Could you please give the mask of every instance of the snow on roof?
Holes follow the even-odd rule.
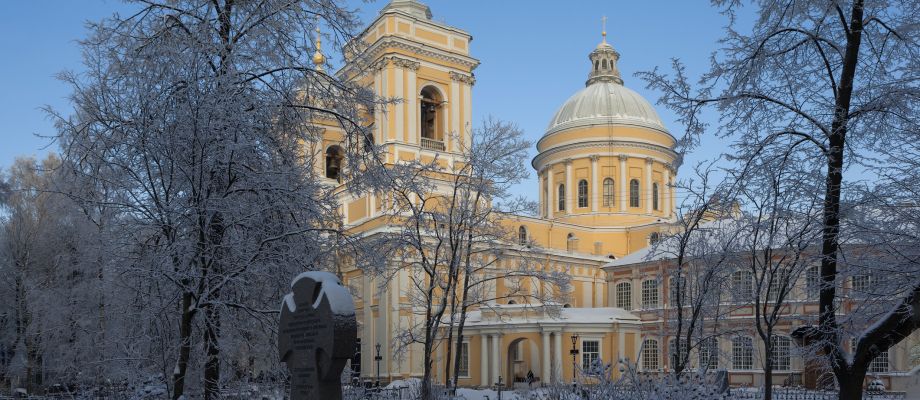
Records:
[[[545,312],[543,306],[523,305],[493,305],[486,309],[486,318],[484,319],[482,310],[471,311],[468,315],[466,326],[475,327],[497,325],[529,323],[534,324],[604,324],[624,322],[639,322],[640,318],[621,308],[609,307],[585,308],[565,308],[554,306],[558,314]]]

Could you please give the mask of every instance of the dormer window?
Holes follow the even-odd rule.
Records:
[[[428,86],[423,88],[420,94],[420,100],[421,144],[424,149],[444,151],[444,136],[441,128],[442,124],[443,116],[442,108],[443,100],[439,92],[434,87]]]

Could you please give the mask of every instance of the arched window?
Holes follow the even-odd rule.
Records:
[[[606,178],[603,182],[603,207],[613,207],[615,199],[614,194],[614,180],[610,178]]]
[[[658,341],[651,339],[647,339],[643,341],[642,346],[641,362],[643,371],[655,371],[659,370],[659,348]]]
[[[737,336],[732,339],[732,368],[739,370],[749,370],[753,368],[753,343],[751,337]]]
[[[658,287],[658,282],[654,279],[649,280],[642,281],[641,294],[641,299],[643,308],[652,308],[657,307],[659,302]]]
[[[631,284],[628,282],[621,282],[616,285],[616,301],[617,307],[627,310],[631,310]]]
[[[660,236],[658,232],[652,232],[649,236],[649,244],[653,245],[658,243],[660,239]]]
[[[699,357],[699,368],[706,370],[713,370],[718,369],[719,354],[718,341],[715,337],[709,337],[701,341],[699,345],[698,355]]]
[[[791,369],[791,338],[784,336],[775,336],[771,336],[772,357],[774,370],[781,371],[785,371]]]
[[[422,147],[431,150],[444,150],[443,143],[443,135],[441,131],[442,122],[441,107],[443,102],[439,92],[433,87],[429,86],[422,89],[420,93],[420,103],[421,141]]]
[[[629,184],[629,196],[630,207],[639,207],[639,183],[637,179],[632,179]]]
[[[605,59],[603,60],[602,61],[602,68],[605,69],[607,68],[607,60]]]
[[[327,148],[325,155],[325,174],[326,178],[333,179],[339,181],[341,178],[343,154],[341,147],[334,145]]]
[[[733,295],[735,296],[735,300],[742,301],[748,301],[752,299],[753,295],[753,277],[751,271],[742,270],[740,271],[736,271],[732,273],[732,283]]]
[[[571,308],[571,304],[567,303],[563,305],[563,308]]]
[[[578,207],[583,208],[588,206],[588,184],[586,180],[580,180],[577,187],[578,189]]]
[[[652,199],[653,209],[655,210],[659,210],[659,187],[658,183],[653,183],[652,188],[653,189],[652,194]]]
[[[527,230],[523,225],[519,227],[518,233],[518,237],[520,245],[527,245],[528,241],[528,237]]]
[[[869,367],[868,372],[873,373],[882,373],[889,372],[890,367],[889,362],[890,362],[889,353],[890,349],[879,353],[871,360]]]
[[[510,305],[514,305],[518,303],[514,300],[508,300],[507,304]]]
[[[561,183],[558,187],[558,198],[557,196],[558,210],[561,211],[565,211],[565,185]]]
[[[599,69],[599,61],[596,60],[594,66],[595,71]]]

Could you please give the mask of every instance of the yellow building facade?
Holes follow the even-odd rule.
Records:
[[[669,369],[668,337],[662,337],[662,313],[669,305],[666,277],[670,260],[648,260],[643,257],[658,233],[675,227],[673,182],[677,176],[675,142],[650,103],[625,85],[618,69],[619,55],[603,36],[601,43],[586,57],[587,84],[560,105],[537,145],[538,155],[531,161],[537,177],[539,215],[509,217],[502,222],[510,232],[518,232],[519,243],[509,243],[519,254],[497,262],[492,273],[501,276],[503,268],[511,268],[522,251],[546,269],[566,273],[572,284],[559,303],[535,305],[524,298],[493,302],[470,313],[465,328],[458,379],[461,386],[490,386],[500,381],[510,387],[532,373],[539,382],[571,382],[575,368],[596,359],[609,363],[625,357],[639,362],[640,371],[655,372]],[[471,140],[472,90],[479,61],[470,54],[471,34],[432,20],[430,8],[416,0],[391,0],[358,39],[366,49],[346,63],[337,75],[358,82],[382,98],[399,99],[372,113],[373,136],[367,139],[381,147],[387,163],[416,160],[425,163],[435,160],[446,168],[465,161],[464,149]],[[355,294],[360,344],[352,366],[363,379],[388,381],[423,376],[422,344],[396,348],[398,334],[416,322],[418,310],[410,301],[410,270],[397,268],[398,272],[385,282],[354,269],[344,271],[344,281]],[[315,172],[338,190],[344,226],[351,232],[369,235],[392,228],[393,219],[384,215],[382,200],[371,194],[353,193],[342,180],[341,147],[348,146],[341,128],[326,123],[323,141],[310,147],[320,161]],[[915,367],[908,354],[911,347],[920,347],[918,336],[914,335],[890,351],[873,373],[895,389],[904,385],[905,373]],[[730,381],[736,385],[757,385],[763,379],[756,363],[738,368],[733,339],[725,339],[716,344],[726,356],[717,367],[729,370]],[[800,357],[791,357],[777,373],[779,385],[785,380],[814,381]],[[797,290],[790,314],[813,314],[817,306],[804,288]],[[438,344],[434,358],[434,381],[443,384],[447,343]],[[750,324],[751,315],[742,306],[729,320],[736,328]],[[506,287],[498,278],[490,296],[500,298]],[[530,290],[553,290],[535,281]],[[780,326],[790,334],[796,326]],[[325,58],[318,53],[316,60],[321,65]],[[754,346],[751,361],[759,350]]]
[[[545,267],[567,273],[572,285],[560,304],[517,304],[512,300],[471,312],[465,327],[460,386],[488,386],[498,382],[521,381],[531,371],[540,382],[570,382],[574,367],[598,358],[606,361],[636,357],[642,338],[639,318],[609,304],[603,265],[647,246],[674,218],[674,197],[670,187],[676,175],[673,139],[648,101],[624,85],[617,68],[619,55],[605,39],[587,56],[587,85],[562,104],[537,145],[538,155],[531,161],[539,182],[540,215],[512,217],[503,222],[533,246],[526,250]],[[460,29],[433,21],[429,7],[415,0],[391,0],[358,39],[367,47],[336,74],[359,82],[383,98],[400,99],[373,113],[373,142],[381,147],[387,162],[436,160],[446,166],[464,162],[464,143],[470,143],[473,71],[480,62],[469,54],[471,35]],[[361,344],[353,365],[363,378],[387,381],[422,376],[422,345],[412,345],[398,354],[393,346],[400,330],[412,325],[416,313],[408,300],[409,271],[400,271],[385,283],[353,269],[345,273],[345,283],[354,291]],[[357,194],[340,190],[344,226],[353,232],[370,233],[387,228],[388,219],[382,215],[380,198]],[[326,163],[315,168],[332,185],[343,187],[339,173],[342,167],[336,148],[346,146],[341,129],[325,125],[324,141],[310,150]],[[435,356],[435,381],[443,382],[445,344],[441,344]],[[580,350],[575,360],[569,353],[573,345]],[[499,279],[492,291],[502,292],[503,286]],[[498,262],[496,274],[507,263]]]

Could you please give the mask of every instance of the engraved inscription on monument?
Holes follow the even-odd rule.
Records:
[[[286,363],[291,375],[291,400],[314,399],[342,399],[340,375],[347,361],[354,353],[357,331],[357,325],[352,297],[336,276],[330,273],[314,271],[301,274],[292,283],[292,293],[286,295],[282,303],[278,344],[281,361]]]

